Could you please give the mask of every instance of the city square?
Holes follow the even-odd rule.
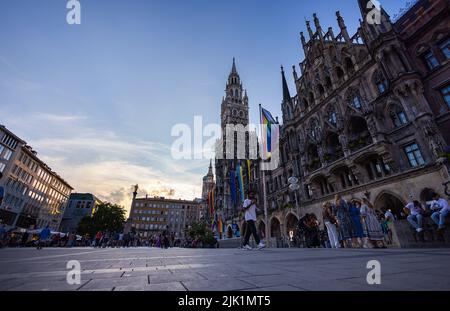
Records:
[[[0,3],[0,240],[0,292],[131,292],[135,291],[164,292],[240,291],[253,292],[309,292],[450,291],[450,0],[357,0],[345,1],[173,0],[108,0],[108,6],[99,0],[36,1],[10,0]]]
[[[0,291],[7,291],[319,291],[393,291],[434,291],[450,290],[448,262],[450,258],[450,249],[337,250],[333,249],[267,249],[259,251],[244,251],[236,249],[181,249],[129,248],[105,249],[83,248],[62,249],[58,248],[45,248],[40,251],[33,249],[0,249]],[[368,285],[367,280],[367,263],[371,260],[378,260],[381,265],[381,284]],[[66,265],[69,260],[78,260],[81,266],[81,284],[69,285],[66,278],[69,271]]]

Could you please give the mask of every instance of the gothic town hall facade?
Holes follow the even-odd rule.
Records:
[[[433,191],[447,198],[443,184],[449,181],[448,159],[444,159],[450,144],[450,36],[449,0],[420,0],[393,23],[385,10],[381,11],[380,24],[368,23],[368,0],[357,0],[363,18],[355,35],[350,35],[340,12],[336,12],[339,31],[322,28],[318,16],[314,13],[312,22],[306,21],[308,34],[301,33],[301,42],[305,57],[298,67],[292,66],[296,94],[292,96],[282,68],[282,121],[280,144],[281,163],[278,169],[266,174],[267,203],[269,212],[268,224],[264,223],[264,216],[260,215],[257,225],[259,232],[263,235],[267,224],[271,238],[276,239],[289,236],[300,217],[307,213],[315,213],[321,221],[323,202],[334,200],[336,193],[347,199],[367,197],[380,212],[390,208],[398,220],[395,225],[394,240],[396,246],[413,246],[415,242],[401,211],[408,201],[418,200],[426,204]],[[297,193],[290,192],[287,181],[290,176],[297,176],[301,186]]]

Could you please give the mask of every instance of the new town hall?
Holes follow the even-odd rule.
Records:
[[[313,23],[306,22],[308,33],[300,35],[305,58],[293,71],[296,95],[292,96],[282,68],[282,122],[280,138],[281,163],[277,169],[266,173],[267,204],[269,212],[269,223],[265,224],[263,215],[260,215],[257,226],[260,233],[264,233],[267,224],[272,238],[287,236],[296,225],[299,218],[306,213],[315,213],[320,219],[323,202],[332,201],[337,193],[347,199],[367,197],[378,210],[391,209],[398,220],[395,225],[398,237],[409,229],[401,210],[408,201],[415,199],[427,204],[433,191],[447,197],[449,193],[444,184],[449,181],[448,164],[450,133],[450,31],[449,2],[445,0],[419,0],[393,23],[387,12],[382,9],[380,23],[369,23],[366,15],[370,13],[368,1],[358,0],[362,20],[356,34],[350,36],[340,12],[336,12],[339,31],[323,28],[317,15],[313,14]],[[248,125],[249,120],[248,111],[249,99],[242,86],[234,61],[221,111],[222,128],[228,123]],[[225,219],[228,226],[235,223],[242,227],[243,219],[238,213],[240,206],[229,201],[229,171],[236,168],[236,160],[217,159],[215,165],[215,208]],[[252,162],[250,166],[254,184],[246,186],[257,190],[262,208],[262,181],[257,162]],[[296,194],[289,190],[287,179],[292,176],[298,177],[301,186]],[[211,169],[203,185],[209,189],[214,188]],[[396,240],[398,246],[412,245],[415,241],[402,241]]]

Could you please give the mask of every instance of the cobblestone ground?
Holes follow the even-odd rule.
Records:
[[[244,251],[236,249],[172,249],[164,250],[152,248],[108,249],[76,248],[68,249],[52,248],[43,250],[29,249],[0,249],[0,290],[5,291],[27,290],[114,291],[126,291],[130,290],[149,291],[243,290],[247,291],[282,290],[292,291],[315,290],[370,290],[450,290],[450,249],[404,249],[372,250],[292,249],[267,249],[260,251]],[[78,260],[81,265],[81,285],[69,285],[66,280],[68,270],[66,267],[69,260]],[[368,285],[366,279],[368,271],[367,262],[371,260],[378,260],[381,264],[381,285]]]

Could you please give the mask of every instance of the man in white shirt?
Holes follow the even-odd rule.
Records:
[[[243,245],[243,249],[250,250],[252,249],[248,243],[251,235],[253,234],[255,241],[258,245],[257,249],[261,249],[266,246],[261,242],[257,232],[255,223],[257,219],[256,212],[257,207],[256,204],[256,198],[253,197],[253,195],[249,194],[249,198],[244,201],[243,207],[245,211],[245,215],[246,227],[244,241]]]
[[[432,214],[431,218],[438,226],[438,230],[440,231],[444,229],[445,227],[445,219],[448,215],[450,211],[450,207],[449,206],[448,201],[442,198],[437,194],[435,193],[433,196],[433,200],[434,200],[431,205],[431,208],[436,211]]]
[[[404,207],[404,211],[408,214],[409,214],[407,218],[408,221],[416,230],[419,233],[423,231],[422,224],[423,217],[422,214],[424,210],[421,204],[417,201],[414,201],[409,203]]]

